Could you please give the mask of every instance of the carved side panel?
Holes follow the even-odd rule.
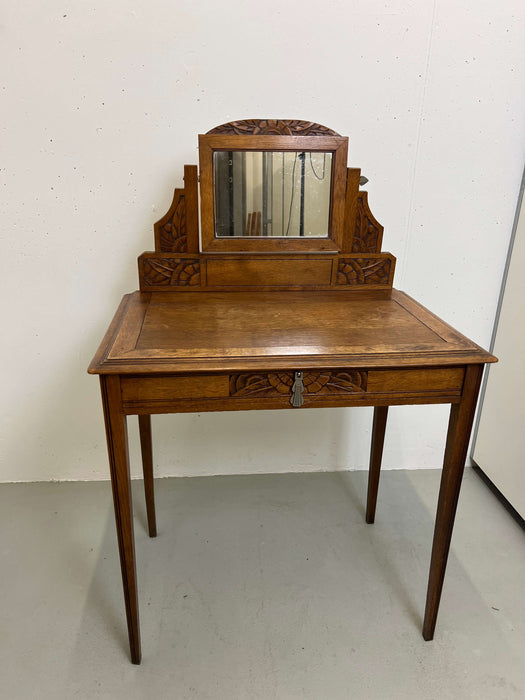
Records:
[[[282,372],[278,373],[242,373],[230,375],[230,397],[275,397],[281,395],[291,396],[294,379],[294,372]],[[317,395],[315,396],[357,393],[365,392],[367,387],[367,372],[353,371],[328,371],[310,372],[303,372],[304,395]]]
[[[156,250],[159,252],[182,253],[187,252],[187,233],[186,200],[183,190],[175,189],[174,198],[170,209],[166,215],[154,225],[156,246]]]
[[[218,126],[207,132],[209,134],[250,135],[283,135],[306,136],[339,136],[338,133],[326,127],[316,123],[297,120],[285,120],[267,119],[263,120],[255,119],[250,119],[231,122]]]
[[[381,252],[383,226],[380,225],[372,214],[368,205],[367,192],[359,192],[357,202],[355,224],[354,234],[352,244],[352,253],[372,253]]]
[[[197,254],[199,250],[198,186],[198,176],[197,165],[184,165],[184,189],[175,189],[173,199],[168,212],[158,221],[154,224],[155,238],[155,251],[163,253],[184,253]]]
[[[184,258],[184,259],[155,257],[157,258],[143,258],[141,261],[141,269],[140,273],[141,283],[141,288],[158,287],[168,288],[171,287],[192,287],[200,286],[200,263],[199,259]]]
[[[393,259],[389,257],[375,257],[373,258],[340,258],[338,262],[337,285],[348,285],[352,286],[363,285],[390,285],[393,271]]]

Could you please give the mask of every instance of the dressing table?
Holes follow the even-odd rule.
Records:
[[[383,228],[371,214],[359,169],[346,167],[348,139],[321,125],[297,120],[247,120],[224,124],[199,137],[200,177],[195,165],[184,166],[184,189],[176,189],[170,209],[155,225],[155,250],[138,257],[140,291],[125,295],[88,371],[100,377],[131,657],[132,663],[140,663],[141,656],[132,508],[126,425],[127,415],[138,414],[149,534],[156,536],[150,415],[163,413],[374,406],[366,521],[374,520],[388,407],[392,405],[447,403],[451,408],[436,518],[423,629],[424,640],[433,638],[465,460],[484,364],[497,359],[449,326],[407,295],[393,288],[395,256],[381,250]]]

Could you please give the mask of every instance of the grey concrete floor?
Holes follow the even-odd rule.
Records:
[[[0,485],[0,698],[157,698],[229,700],[348,699],[497,699],[525,697],[525,535],[479,479],[468,469],[464,482],[435,639],[424,643],[421,630],[439,471],[385,472],[382,476],[376,524],[363,523],[367,473],[359,472],[167,479],[156,481],[159,534],[155,540],[147,538],[141,482],[134,483],[135,517],[143,655],[142,666],[130,665],[109,482]]]

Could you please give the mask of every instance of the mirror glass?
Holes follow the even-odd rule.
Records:
[[[328,238],[332,168],[332,152],[260,151],[218,151],[213,151],[213,166],[215,225],[215,237],[295,237]]]

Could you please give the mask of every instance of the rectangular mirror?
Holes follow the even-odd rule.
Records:
[[[330,199],[332,175],[332,152],[266,151],[217,151],[213,153],[214,206],[215,237],[294,237],[327,238],[329,229]]]
[[[250,134],[240,133],[211,133],[199,135],[201,222],[201,252],[328,252],[341,250],[345,214],[347,138],[327,133],[323,126],[315,134],[305,135],[265,133]],[[296,122],[288,122],[294,127]]]

